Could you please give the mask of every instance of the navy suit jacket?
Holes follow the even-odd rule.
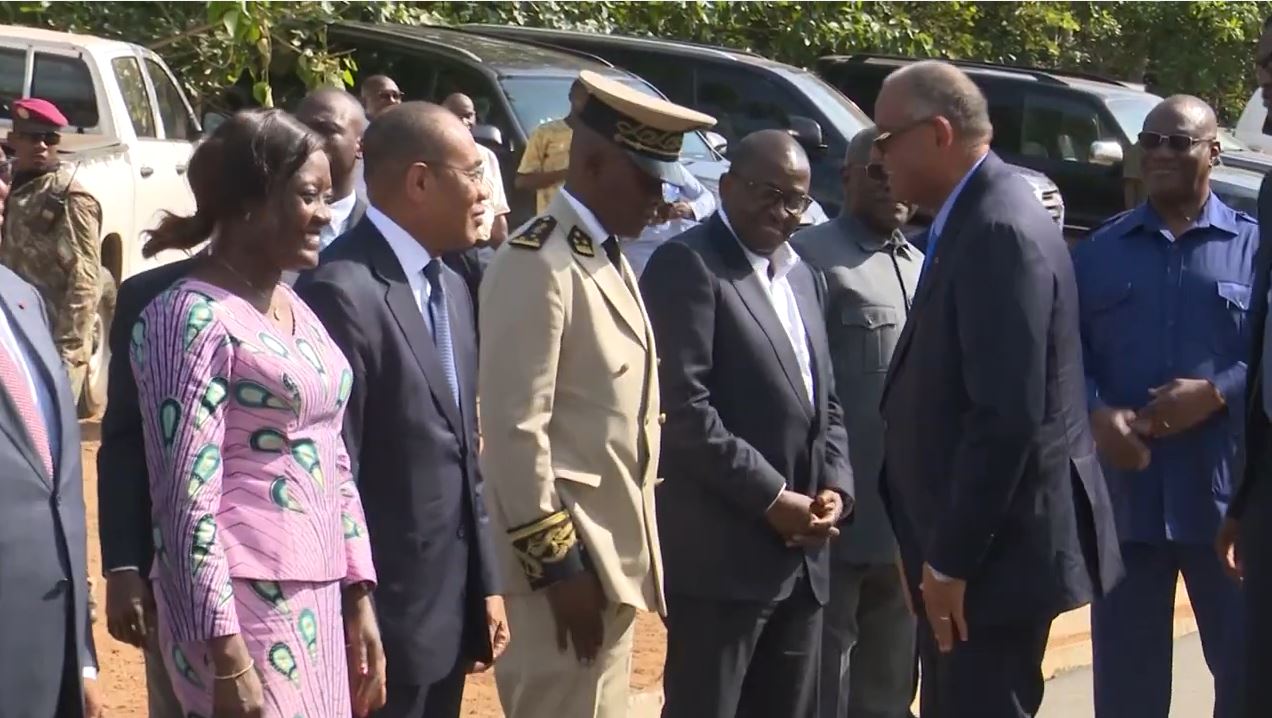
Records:
[[[426,686],[447,676],[459,660],[489,661],[491,652],[483,599],[498,593],[478,470],[476,390],[477,349],[475,313],[464,279],[448,268],[443,272],[462,406],[456,407],[431,335],[395,253],[372,222],[366,218],[322,252],[320,267],[300,275],[296,291],[310,305],[351,363],[354,379],[343,429],[366,515],[378,581],[374,597],[385,649],[389,680],[397,684]]]
[[[814,395],[810,401],[788,336],[741,246],[717,215],[657,248],[639,280],[660,356],[661,405],[667,416],[662,433],[660,473],[666,480],[657,488],[658,519],[667,593],[725,600],[774,601],[790,595],[803,565],[819,602],[829,599],[829,549],[825,546],[808,550],[790,549],[765,519],[766,510],[782,488],[813,496],[827,488],[841,491],[850,507],[853,488],[841,408],[834,393],[833,372],[824,320],[825,282],[812,266],[801,262],[788,275],[806,331],[812,363]]]
[[[929,562],[937,571],[968,581],[965,609],[969,623],[991,624],[1047,620],[1107,592],[1121,576],[1120,554],[1108,493],[1089,430],[1079,332],[1077,291],[1069,251],[1060,231],[1026,185],[991,153],[968,181],[954,203],[895,350],[881,406],[886,424],[884,488],[912,591],[917,591],[922,563]]]
[[[1272,479],[1268,474],[1272,472],[1272,423],[1264,408],[1263,394],[1267,378],[1263,371],[1264,338],[1269,311],[1269,291],[1272,278],[1272,212],[1272,181],[1265,175],[1258,200],[1260,240],[1254,259],[1253,285],[1250,306],[1250,328],[1251,350],[1248,365],[1245,410],[1245,459],[1243,476],[1229,505],[1228,516],[1243,518],[1252,503],[1260,503],[1261,513],[1271,509],[1272,494],[1266,486]],[[1265,534],[1272,533],[1272,523],[1261,519],[1258,527]]]
[[[51,438],[60,434],[60,453],[53,456],[54,476],[47,473],[23,421],[8,392],[0,388],[0,718],[56,715],[68,644],[76,647],[79,661],[71,670],[78,676],[83,665],[96,665],[88,620],[85,510],[83,494],[80,437],[76,412],[64,366],[55,349],[40,294],[7,268],[0,266],[0,311],[6,311],[15,341],[26,346],[34,357],[29,366],[34,384],[47,387],[54,404],[47,429]]]

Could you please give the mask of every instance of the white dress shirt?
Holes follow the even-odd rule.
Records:
[[[423,274],[424,269],[432,259],[430,253],[406,231],[373,205],[369,205],[366,210],[366,216],[386,240],[403,270],[418,308],[427,323],[429,323],[428,302],[431,295],[431,287]]]
[[[733,229],[723,207],[718,210],[720,218],[743,250],[757,277],[763,286],[790,342],[798,363],[801,377],[806,390],[810,405],[814,405],[813,380],[811,370],[811,360],[806,331],[788,275],[802,261],[788,242],[784,242],[768,257],[757,254],[744,245]]]
[[[320,243],[321,249],[325,249],[339,236],[348,230],[348,221],[357,203],[357,192],[351,192],[348,196],[334,201],[328,204],[331,220],[320,232]]]

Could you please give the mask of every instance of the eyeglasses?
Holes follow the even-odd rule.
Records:
[[[450,170],[464,177],[474,184],[479,184],[484,181],[486,174],[485,164],[483,163],[476,166],[467,168],[440,162],[434,162],[427,160],[422,160],[427,166],[446,169]]]
[[[1165,135],[1158,133],[1145,131],[1138,134],[1138,141],[1141,147],[1147,150],[1156,149],[1164,145],[1174,152],[1182,153],[1190,151],[1196,145],[1209,142],[1213,142],[1216,138],[1195,138],[1182,134]]]
[[[49,146],[55,146],[60,144],[61,140],[61,134],[55,131],[33,132],[13,130],[10,136],[22,137],[34,141],[40,141]]]
[[[865,166],[866,176],[873,181],[882,183],[888,181],[889,177],[883,165],[879,163],[870,163]]]
[[[769,183],[748,178],[730,170],[730,173],[739,178],[749,190],[756,191],[763,206],[767,207],[778,205],[789,215],[800,215],[811,206],[812,199],[809,195],[789,192],[783,190]]]
[[[914,121],[894,130],[880,132],[873,142],[874,146],[881,152],[885,152],[888,145],[897,138],[935,119],[935,116],[929,116]]]

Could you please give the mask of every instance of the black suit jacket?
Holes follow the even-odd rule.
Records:
[[[737,240],[718,215],[660,247],[650,259],[639,282],[660,354],[661,404],[665,412],[660,468],[665,481],[658,489],[658,518],[668,593],[732,600],[771,601],[786,597],[794,587],[799,567],[804,564],[819,602],[828,599],[829,550],[825,547],[806,551],[788,548],[764,518],[768,507],[783,488],[811,496],[828,487],[851,497],[852,480],[841,410],[833,389],[833,373],[824,323],[824,285],[812,266],[800,262],[789,275],[806,331],[811,355],[815,395],[810,403],[791,344],[762,285]]]
[[[151,269],[129,278],[118,288],[115,313],[109,334],[108,402],[101,424],[101,445],[97,456],[99,533],[104,571],[135,566],[144,577],[148,577],[153,553],[153,541],[151,529],[151,506],[142,422],[138,401],[138,391],[130,364],[129,351],[132,329],[144,309],[155,298],[192,270],[196,260],[191,258]]]
[[[1265,486],[1256,492],[1255,486],[1272,480],[1266,475],[1272,472],[1272,461],[1268,455],[1272,450],[1272,424],[1264,408],[1263,393],[1267,378],[1263,374],[1263,345],[1269,311],[1268,298],[1272,260],[1272,197],[1272,183],[1266,175],[1258,199],[1260,231],[1260,244],[1256,253],[1250,317],[1251,321],[1251,355],[1248,367],[1246,406],[1245,447],[1246,451],[1243,477],[1229,506],[1228,515],[1237,518],[1243,517],[1253,501],[1266,501],[1269,494]]]
[[[476,382],[477,343],[474,310],[465,282],[451,269],[443,272],[463,408],[456,408],[426,322],[414,298],[402,268],[387,241],[367,218],[324,250],[319,267],[300,276],[296,291],[311,306],[351,364],[354,380],[344,422],[345,438],[367,518],[378,585],[374,597],[392,683],[424,686],[446,677],[459,659],[489,661],[490,650],[484,610],[484,597],[497,593],[477,461]]]
[[[895,350],[882,403],[885,422],[885,491],[912,589],[917,589],[923,561],[947,575],[968,580],[965,612],[970,622],[986,624],[1044,620],[1086,603],[1111,588],[1121,574],[1121,561],[1108,494],[1089,430],[1078,322],[1078,303],[1071,259],[1061,233],[1026,185],[991,153],[973,174],[954,203]]]

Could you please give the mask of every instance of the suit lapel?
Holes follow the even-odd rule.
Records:
[[[60,468],[67,462],[65,441],[60,441],[67,433],[61,407],[71,402],[61,382],[54,381],[55,371],[64,371],[61,360],[51,348],[44,343],[32,341],[32,337],[48,331],[40,308],[22,300],[13,294],[13,287],[8,283],[0,281],[0,298],[10,319],[10,327],[17,343],[31,349],[38,362],[28,368],[34,373],[33,380],[49,388],[54,401],[47,431],[51,442],[56,435],[65,450],[54,458],[54,472],[61,474]],[[55,478],[48,476],[30,435],[9,392],[0,390],[6,412],[0,426],[20,450],[36,472],[50,487],[55,486]],[[38,396],[32,396],[33,400],[38,404]],[[21,361],[23,357],[15,357],[15,361]]]
[[[712,240],[725,263],[730,269],[729,280],[747,308],[766,336],[792,389],[805,407],[809,406],[809,399],[791,342],[773,306],[767,291],[750,263],[739,242],[718,215],[712,217],[710,229]]]
[[[907,355],[918,320],[935,288],[941,284],[947,276],[949,261],[956,252],[956,247],[962,235],[961,229],[966,223],[966,218],[987,188],[988,176],[1002,163],[991,151],[963,187],[948,215],[940,236],[936,238],[937,243],[935,252],[917,287],[910,311],[897,342],[890,364],[881,401],[885,401],[894,378]],[[931,239],[929,238],[927,250],[931,251]]]
[[[634,282],[630,284],[610,262],[601,244],[605,237],[594,237],[586,230],[586,223],[581,220],[568,200],[558,195],[549,208],[548,212],[560,220],[556,230],[564,234],[574,260],[596,285],[607,302],[643,347],[648,349],[649,339],[641,306],[635,294],[637,290]],[[623,259],[624,273],[631,272]]]
[[[362,222],[371,229],[361,241],[365,242],[371,255],[371,263],[378,277],[386,286],[385,300],[427,381],[430,391],[444,416],[457,436],[466,437],[459,411],[452,397],[443,366],[438,356],[427,324],[412,292],[404,271],[388,243],[370,221]]]
[[[811,406],[815,416],[820,416],[825,403],[825,384],[819,373],[824,366],[829,371],[829,365],[816,349],[827,345],[827,339],[825,335],[824,313],[819,302],[812,272],[808,266],[801,262],[788,275],[807,340],[810,359],[810,372],[812,376],[815,399],[807,405]],[[798,388],[804,389],[802,378]]]

